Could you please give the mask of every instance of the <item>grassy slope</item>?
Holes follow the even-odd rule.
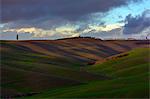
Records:
[[[139,73],[139,74],[147,70],[148,72],[148,65],[150,65],[149,60],[150,53],[150,49],[148,48],[139,48],[141,49],[136,49],[132,51],[122,54],[119,55],[114,57],[113,59],[113,57],[108,61],[101,64],[95,64],[94,66],[87,68],[88,71],[96,73],[104,73],[110,76],[114,77],[131,76]],[[128,56],[120,57],[118,56],[124,55],[125,54]]]
[[[54,59],[52,57],[38,53],[32,52],[31,50],[23,48],[20,47],[22,46],[17,46],[13,44],[4,42],[2,42],[1,57],[1,62],[2,80],[1,82],[2,92],[4,88],[4,93],[7,93],[11,95],[9,96],[14,95],[19,93],[34,92],[38,92],[42,90],[45,90],[50,88],[54,88],[66,86],[79,84],[81,83],[85,83],[92,80],[103,79],[101,76],[86,72],[68,68],[65,67],[60,65],[48,63]],[[65,62],[64,64],[61,65],[65,65]],[[76,65],[76,64],[77,63],[73,64]]]
[[[91,67],[89,67],[86,69],[90,72],[99,74],[104,73],[107,75],[111,76],[112,78],[111,80],[101,81],[94,81],[84,85],[82,85],[71,87],[61,88],[53,90],[46,91],[41,94],[34,96],[30,97],[33,98],[44,98],[51,97],[55,98],[62,97],[60,98],[67,97],[73,97],[71,98],[80,97],[88,98],[95,97],[93,98],[100,97],[124,97],[133,98],[131,97],[138,98],[144,98],[149,97],[149,87],[148,83],[149,75],[149,66],[150,64],[148,58],[149,60],[149,55],[150,49],[148,48],[139,48],[141,49],[136,49],[127,53],[129,54],[128,56],[120,57],[116,57],[105,62],[101,64],[97,64]]]
[[[96,71],[100,69],[93,69],[98,66],[94,66],[93,68],[88,68],[84,70],[85,65],[89,62],[95,60],[100,60],[106,57],[122,52],[127,51],[135,47],[138,47],[137,42],[146,42],[144,41],[102,41],[90,39],[80,39],[76,40],[72,40],[44,41],[28,41],[30,42],[22,41],[17,42],[13,41],[8,41],[0,42],[1,44],[0,48],[1,54],[1,61],[2,81],[1,85],[2,89],[2,92],[6,93],[6,96],[16,95],[21,93],[40,92],[51,89],[73,86],[71,85],[77,85],[81,84],[90,82],[88,85],[82,85],[77,87],[73,87],[75,95],[67,95],[71,92],[63,96],[60,95],[60,97],[72,97],[76,96],[81,97],[90,97],[96,96],[96,92],[87,95],[91,96],[86,96],[87,94],[80,94],[80,91],[76,93],[76,90],[80,90],[84,92],[84,90],[81,89],[85,87],[86,92],[87,86],[92,86],[94,91],[95,89],[93,88],[98,87],[97,83],[101,83],[104,81],[99,81],[98,80],[104,79],[108,77],[108,76],[116,78],[116,74],[112,74],[115,70],[110,71],[109,67],[104,71]],[[100,85],[98,89],[103,89]],[[58,97],[59,91],[63,89],[58,89]],[[97,79],[98,82],[93,82],[89,81],[96,81]],[[146,69],[148,64],[145,64]],[[50,95],[55,97],[55,92],[54,95]],[[67,90],[70,91],[69,87]],[[101,74],[104,75],[105,76],[101,76]],[[107,82],[111,82],[111,80]],[[73,43],[76,42],[76,44]]]

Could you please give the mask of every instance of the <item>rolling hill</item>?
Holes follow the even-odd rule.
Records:
[[[90,66],[86,68],[89,72],[102,74],[103,73],[108,76],[112,78],[112,79],[101,81],[93,81],[83,85],[79,85],[71,87],[61,88],[46,91],[38,95],[33,96],[28,99],[33,98],[148,98],[149,96],[149,69],[150,63],[148,59],[149,59],[148,52],[149,54],[150,50],[149,48],[140,48],[126,53],[130,54],[128,56],[120,57],[114,57],[103,63]]]
[[[146,70],[149,64],[148,61],[148,57],[149,47],[149,40],[134,40],[130,41],[122,40],[113,40],[104,41],[96,39],[86,38],[74,38],[70,39],[66,39],[50,41],[49,40],[13,41],[0,41],[1,61],[1,90],[1,97],[4,98],[13,97],[11,98],[27,96],[44,97],[87,97],[100,97],[99,94],[103,94],[101,95],[106,96],[108,91],[110,97],[115,91],[121,94],[117,94],[116,97],[123,94],[124,90],[131,89],[131,95],[125,97],[135,96],[136,92],[132,94],[133,90],[137,90],[134,86],[142,86],[138,90],[141,88],[146,95],[140,95],[147,97],[147,89],[145,90],[144,88],[148,88],[146,83],[148,74]],[[121,88],[112,92],[109,92],[112,87]],[[97,94],[95,90],[103,91],[103,88],[107,92],[100,93],[99,91]],[[131,83],[140,82],[134,85],[132,90],[131,84]],[[128,52],[129,51],[136,48],[141,48],[143,49],[138,49]],[[130,80],[131,82],[127,82],[127,85],[123,83],[127,81]],[[127,74],[130,71],[135,71],[135,72]],[[87,95],[86,92],[92,93]],[[120,82],[124,84],[118,85]],[[134,79],[139,77],[141,79]],[[114,84],[114,87],[110,86]],[[63,94],[67,92],[69,94]],[[115,64],[117,60],[117,65]],[[126,89],[122,88],[126,87]],[[102,85],[103,86],[97,86]]]

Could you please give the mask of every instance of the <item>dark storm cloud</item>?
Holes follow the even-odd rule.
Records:
[[[123,33],[126,34],[137,34],[141,32],[146,28],[150,26],[150,10],[146,10],[146,12],[145,10],[141,16],[132,17],[132,15],[130,14],[127,16],[125,21],[126,23],[124,27],[124,29]]]
[[[28,20],[37,18],[45,16],[54,17],[56,17],[55,16],[64,18],[68,20],[75,20],[85,15],[96,12],[105,12],[114,7],[117,7],[122,5],[126,5],[128,1],[134,1],[134,2],[139,1],[141,0],[2,0],[2,11],[1,20],[2,22],[6,22],[18,20]]]
[[[12,21],[6,24],[5,25],[3,28],[8,28],[9,26],[10,29],[14,29],[19,28],[17,29],[22,28],[28,28],[32,27],[45,29],[45,30],[57,27],[67,23],[66,20],[59,18],[55,17],[55,18],[48,19],[50,18],[42,17],[44,18],[38,18],[31,20],[22,20]]]

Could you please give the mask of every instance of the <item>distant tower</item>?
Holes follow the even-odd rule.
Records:
[[[18,35],[17,33],[16,39],[18,40]]]

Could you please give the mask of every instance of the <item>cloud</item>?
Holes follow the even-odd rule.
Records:
[[[81,36],[86,37],[93,37],[103,39],[116,39],[123,38],[122,33],[122,28],[118,28],[114,29],[110,31],[93,31],[86,33],[81,34]]]
[[[47,38],[54,39],[66,37],[78,37],[80,35],[92,34],[92,32],[94,37],[95,33],[103,33],[101,32],[105,33],[113,31],[116,29],[117,29],[121,28],[123,24],[119,23],[118,24],[104,25],[89,25],[81,29],[82,28],[77,26],[71,25],[67,25],[56,27],[57,28],[47,29],[45,31],[45,29],[33,27],[19,28],[3,29],[2,32],[4,34],[10,32],[21,34],[22,34],[26,33],[31,34],[32,38]]]
[[[16,32],[13,32],[10,31],[6,32],[1,32],[0,35],[0,39],[3,40],[16,40]],[[32,38],[32,34],[30,33],[23,33],[19,34],[19,39],[23,40],[27,40],[28,38],[28,40]]]
[[[2,0],[2,5],[1,9],[2,11],[1,20],[3,23],[12,21],[21,20],[30,20],[38,18],[45,16],[51,18],[56,17],[60,17],[69,20],[75,20],[81,18],[81,17],[92,13],[101,12],[106,12],[111,9],[119,6],[128,4],[129,1],[137,2],[142,0],[113,0],[109,1],[105,0]]]
[[[68,24],[69,22],[68,21],[61,18],[56,17],[54,18],[48,19],[50,18],[44,17],[43,18],[39,18],[35,19],[28,21],[30,20],[21,20],[13,21],[6,23],[3,24],[3,28],[8,28],[12,29],[19,28],[27,28],[32,27],[45,29],[45,30],[57,27],[61,25]]]
[[[57,38],[70,37],[78,36],[76,35],[80,33],[77,33],[76,28],[73,26],[67,25],[69,26],[62,26],[47,30],[40,28],[31,27],[27,28],[29,27],[25,28],[20,28],[8,29],[4,29],[0,32],[3,32],[0,34],[11,33],[9,32],[14,33],[16,33],[21,34],[21,35],[25,33],[32,34],[32,38],[40,38],[44,37],[42,38],[47,38],[47,37],[55,39]],[[57,36],[59,37],[56,37]]]
[[[31,35],[33,39],[34,38],[45,38],[54,39],[66,37],[73,37],[81,35],[85,36],[85,35],[89,36],[88,35],[96,37],[114,37],[114,35],[119,34],[117,35],[124,33],[125,35],[128,34],[138,34],[146,30],[147,32],[150,25],[150,20],[149,16],[150,10],[146,10],[142,15],[136,16],[134,16],[140,13],[140,15],[143,10],[138,13],[133,12],[136,7],[130,10],[133,10],[131,11],[126,10],[127,6],[128,5],[133,4],[137,4],[134,2],[143,1],[141,0],[87,0],[2,0],[2,17],[1,15],[2,22],[0,25],[0,30],[2,30],[2,33],[6,33],[8,35],[12,33],[26,34],[26,33]],[[120,10],[115,12],[115,10],[113,11],[111,10],[120,8]],[[123,12],[119,14],[118,14],[121,10]],[[117,20],[114,17],[120,18]],[[126,18],[124,22],[124,20],[125,16]],[[129,13],[132,13],[132,15],[130,14]],[[113,12],[113,14],[109,14],[112,13]],[[122,8],[125,7],[124,9]],[[149,8],[144,8],[147,9]]]
[[[125,23],[126,23],[124,27],[123,33],[126,34],[138,34],[142,32],[143,31],[145,31],[143,30],[149,27],[150,27],[150,10],[145,10],[147,11],[144,11],[142,15],[137,16],[133,17],[130,13],[126,18]]]
[[[79,30],[79,28],[75,28],[71,26],[66,27],[64,26],[58,27],[54,29],[49,30],[45,30],[40,28],[36,28],[32,27],[28,28],[12,29],[6,29],[2,30],[0,35],[1,37],[0,39],[16,39],[16,33],[20,34],[19,35],[19,38],[22,39],[56,39],[72,37],[76,37],[80,36],[87,37],[85,36],[98,38],[105,39],[110,39],[123,38],[122,35],[122,31],[123,29],[121,23],[118,27],[118,24],[112,24],[114,25],[98,26],[88,26],[83,28],[85,29]],[[107,28],[109,27],[113,27],[115,28],[108,29]]]
[[[115,29],[120,28],[125,25],[123,24],[125,23],[114,23],[116,24],[112,24],[100,26],[90,26],[91,29],[97,31],[97,32],[101,31],[105,31],[106,32],[111,31]]]

